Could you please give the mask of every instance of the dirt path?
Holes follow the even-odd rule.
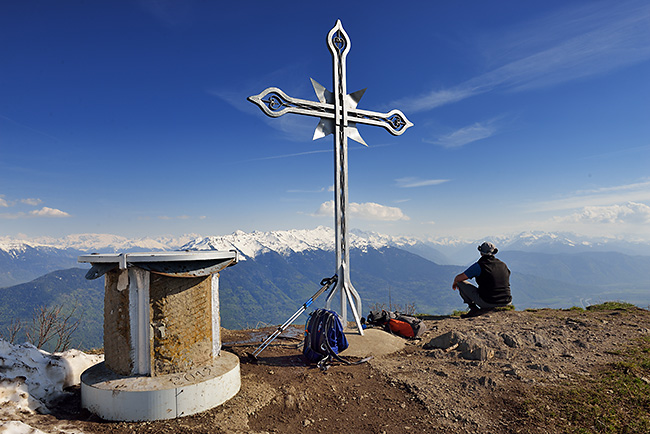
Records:
[[[583,383],[598,369],[621,358],[629,341],[650,336],[650,312],[639,309],[632,310],[595,312],[546,310],[517,312],[498,312],[467,320],[451,317],[430,318],[426,320],[428,331],[421,340],[409,341],[403,350],[387,356],[376,357],[368,363],[354,366],[337,365],[324,372],[305,364],[296,340],[279,339],[263,352],[258,363],[250,363],[245,354],[255,349],[259,341],[245,343],[256,331],[224,331],[224,343],[233,343],[227,348],[241,358],[242,388],[239,394],[221,407],[196,415],[174,420],[145,423],[105,423],[79,408],[79,391],[60,402],[54,415],[25,415],[25,422],[45,431],[53,432],[54,424],[91,433],[324,433],[420,433],[439,432],[542,433],[565,432],[550,420],[541,424],[530,405],[553,406],[553,402],[540,399],[540,391],[562,385]]]

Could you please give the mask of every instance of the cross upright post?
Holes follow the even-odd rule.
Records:
[[[366,146],[356,127],[357,123],[383,127],[393,135],[400,135],[413,125],[400,110],[393,110],[387,113],[382,113],[357,109],[358,102],[365,93],[365,89],[347,95],[346,72],[346,58],[350,48],[350,39],[338,19],[335,25],[328,34],[327,43],[333,59],[333,93],[311,78],[314,89],[319,101],[317,102],[290,97],[279,88],[269,87],[257,95],[248,97],[248,100],[259,106],[265,114],[271,117],[277,117],[290,113],[319,117],[320,121],[314,133],[313,140],[324,137],[330,134],[334,134],[334,152],[335,174],[334,186],[335,206],[335,231],[336,273],[339,277],[337,285],[329,293],[325,305],[329,309],[335,295],[340,292],[341,309],[340,313],[344,326],[347,326],[347,305],[349,303],[359,334],[364,335],[360,319],[361,307],[361,299],[351,282],[349,261],[350,255],[347,219],[348,203],[348,186],[347,182],[348,168],[348,137]]]

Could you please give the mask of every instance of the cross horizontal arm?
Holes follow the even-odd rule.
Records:
[[[290,113],[306,115],[326,119],[335,119],[335,108],[334,104],[306,100],[291,97],[277,87],[269,87],[257,95],[249,96],[248,100],[258,105],[267,116],[278,117]],[[348,111],[348,121],[353,123],[379,126],[396,136],[403,134],[407,129],[413,125],[400,110],[393,110],[387,113],[382,113],[353,108]]]
[[[352,122],[383,127],[385,129],[393,135],[397,136],[403,134],[407,129],[413,125],[400,110],[395,109],[387,113],[382,113],[363,110],[355,109],[349,111],[349,121]]]
[[[257,95],[249,96],[247,99],[260,107],[265,114],[271,117],[279,117],[285,114],[292,113],[317,117],[334,118],[334,106],[331,104],[317,102],[290,97],[280,89],[275,87],[269,87]]]

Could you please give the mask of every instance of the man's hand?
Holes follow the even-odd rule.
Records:
[[[459,290],[458,283],[463,281],[468,280],[468,276],[464,273],[460,273],[462,274],[459,274],[455,277],[453,282],[452,287],[453,290]]]

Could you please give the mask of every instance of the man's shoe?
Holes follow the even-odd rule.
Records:
[[[477,317],[481,315],[483,313],[481,309],[477,308],[476,309],[471,307],[470,306],[470,310],[466,313],[460,315],[461,318],[463,319]]]

